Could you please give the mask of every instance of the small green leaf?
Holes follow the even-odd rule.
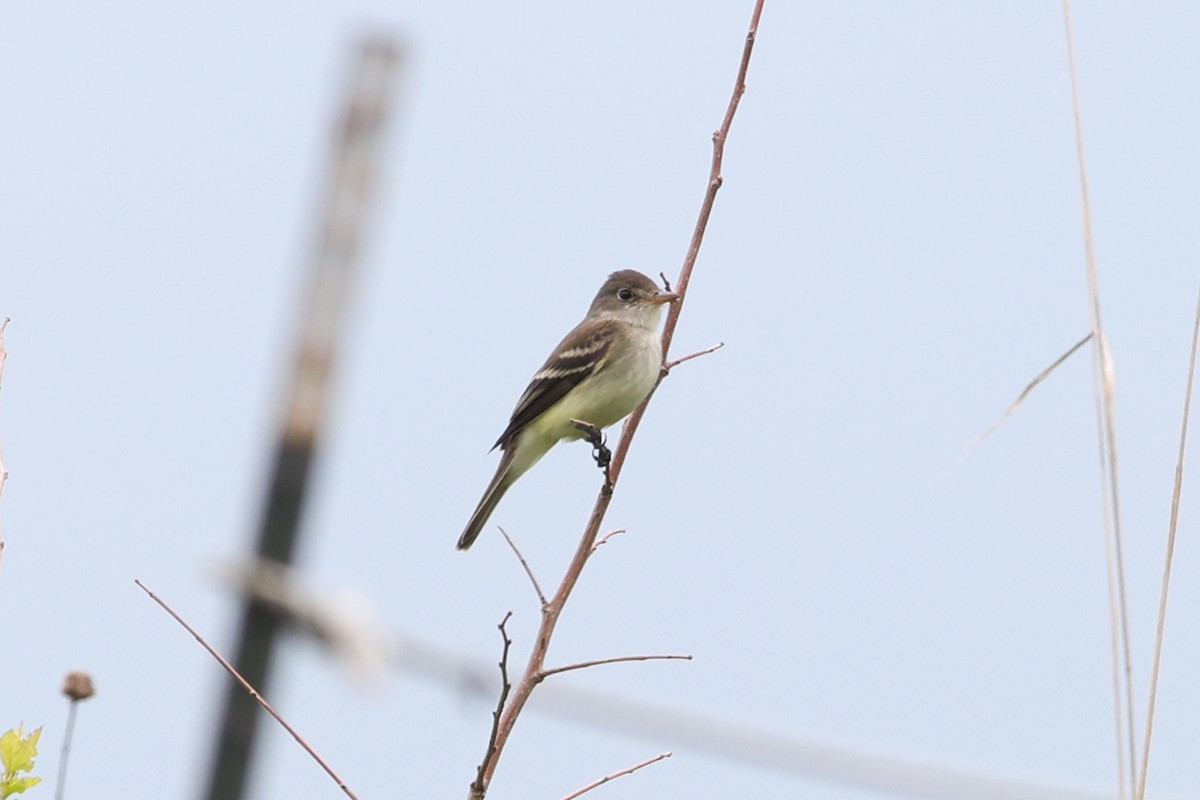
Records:
[[[0,797],[6,798],[23,792],[27,789],[41,782],[41,777],[28,777],[24,778],[12,778],[4,781],[0,786]]]
[[[39,728],[24,736],[23,723],[14,730],[9,730],[0,737],[0,758],[3,762],[6,772],[27,771],[32,769],[37,752],[37,745],[42,728]]]
[[[3,764],[3,773],[0,777],[0,800],[22,792],[40,782],[41,778],[32,776],[22,777],[16,773],[31,771],[34,767],[34,761],[37,755],[37,745],[42,729],[40,727],[26,736],[23,731],[23,723],[15,729],[11,729],[0,736],[0,760]]]

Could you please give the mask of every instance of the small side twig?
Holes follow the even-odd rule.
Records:
[[[508,656],[512,641],[507,635],[506,624],[513,614],[509,610],[498,625],[503,642],[501,658],[498,664],[502,678],[501,689],[496,708],[493,713],[493,721],[485,757],[478,767],[476,778],[469,787],[472,794],[482,796],[485,790],[485,771],[496,751],[501,717],[511,688],[507,668]]]
[[[518,559],[529,579],[538,597],[541,607],[544,608],[547,604],[547,600],[543,592],[527,561],[515,543],[502,526],[497,526],[506,541]]]
[[[999,420],[968,444],[960,454],[960,458],[1005,424],[1035,388],[1048,378],[1050,374],[1060,366],[1085,344],[1092,339],[1093,334],[1089,332],[1069,349],[1043,370],[1028,383],[1016,399],[1005,411]]]
[[[612,538],[620,534],[627,533],[625,528],[612,530],[595,541],[591,548],[591,552],[595,552],[600,546],[608,542]]]
[[[725,342],[719,342],[718,344],[686,355],[666,363],[663,367],[663,372],[668,372],[676,366],[696,358],[713,353],[725,346]]]
[[[257,691],[211,644],[193,628],[170,606],[139,580],[135,579],[135,584],[182,626],[233,678],[239,682],[249,695],[281,725],[295,740],[321,767],[335,782],[343,793],[354,800],[358,800],[357,796],[333,769],[315,750]]]
[[[566,672],[600,665],[617,663],[656,660],[692,660],[693,656],[689,654],[659,654],[657,655],[636,655],[604,658],[586,661],[542,670],[538,678],[542,680],[549,676]]]
[[[605,776],[562,798],[562,800],[574,800],[589,791],[619,777],[630,774],[640,769],[672,756],[672,752],[668,751]]]
[[[668,278],[665,273],[660,271],[660,277],[662,281],[666,292],[670,292],[672,291],[670,282]]]

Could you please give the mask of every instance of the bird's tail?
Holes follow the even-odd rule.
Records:
[[[474,543],[496,506],[518,476],[512,468],[516,448],[512,447],[505,452],[494,476],[466,526],[457,543],[457,550],[466,550]]]

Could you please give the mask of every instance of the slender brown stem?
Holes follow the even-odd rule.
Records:
[[[638,655],[614,657],[586,661],[542,670],[541,675],[542,679],[549,676],[575,670],[608,664],[640,661],[659,660],[692,660],[693,656],[685,654],[660,654],[658,655]]]
[[[626,533],[626,529],[615,529],[598,538],[595,542],[592,548],[593,552],[601,546],[605,544],[614,537],[621,534]]]
[[[484,790],[484,773],[485,767],[490,761],[495,750],[501,716],[511,688],[511,684],[508,676],[508,657],[512,641],[507,634],[506,625],[512,614],[509,610],[498,626],[503,641],[501,658],[498,665],[501,675],[501,689],[496,707],[493,713],[493,723],[484,759],[479,765],[476,778],[471,787],[472,793],[478,792],[482,794]]]
[[[713,346],[686,355],[668,362],[664,365],[664,369],[668,371],[681,364],[699,357],[710,354],[724,347],[725,343],[721,342]]]
[[[584,786],[568,795],[564,796],[561,800],[574,800],[589,791],[619,777],[630,774],[642,768],[672,756],[672,752],[665,752],[658,755],[605,776]]]
[[[135,584],[180,624],[245,690],[261,707],[271,715],[322,768],[348,797],[358,800],[357,796],[333,769],[315,750],[220,653],[200,634],[185,621],[175,610],[139,580],[135,580]]]
[[[500,720],[494,748],[482,774],[482,780],[472,784],[468,797],[472,800],[483,798],[510,734],[533,690],[545,675],[544,664],[550,641],[564,606],[596,544],[596,539],[632,441],[647,406],[654,394],[654,389],[626,421],[621,438],[606,471],[606,480],[599,493],[576,551],[556,592],[543,609],[542,619],[525,671],[516,686]],[[665,364],[685,298],[688,286],[718,191],[722,183],[721,169],[728,132],[745,88],[745,81],[764,1],[756,0],[731,97],[720,126],[712,136],[713,150],[707,186],[695,228],[674,290],[679,296],[668,312],[662,336],[662,348]]]
[[[486,791],[512,729],[533,690],[542,678],[543,666],[551,638],[564,605],[575,585],[590,553],[600,525],[612,494],[612,485],[606,482],[601,491],[576,552],[558,589],[542,611],[542,619],[528,663],[507,704],[498,724],[494,745],[482,770],[482,778],[471,785],[468,797],[472,800],[480,800],[486,795]],[[618,456],[622,455],[627,444],[628,432],[623,436],[618,449]]]
[[[723,181],[721,172],[725,146],[731,124],[745,89],[745,80],[763,7],[763,0],[756,0],[733,91],[722,123],[712,137],[713,151],[707,188],[696,225],[674,290],[679,296],[668,312],[663,335],[663,348],[664,356],[669,350],[683,305],[692,271],[700,249],[717,193]]]
[[[531,569],[527,561],[520,550],[512,539],[502,527],[498,526],[501,533],[518,559],[533,587],[536,593],[542,608],[546,607],[547,601],[545,595]]]

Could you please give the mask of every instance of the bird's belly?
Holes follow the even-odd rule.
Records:
[[[559,439],[568,438],[577,439],[585,435],[570,422],[574,419],[588,422],[600,428],[608,427],[628,415],[644,400],[656,383],[662,361],[660,343],[654,338],[651,346],[639,348],[620,361],[607,364],[603,371],[587,378],[543,414],[537,422],[539,427]]]

